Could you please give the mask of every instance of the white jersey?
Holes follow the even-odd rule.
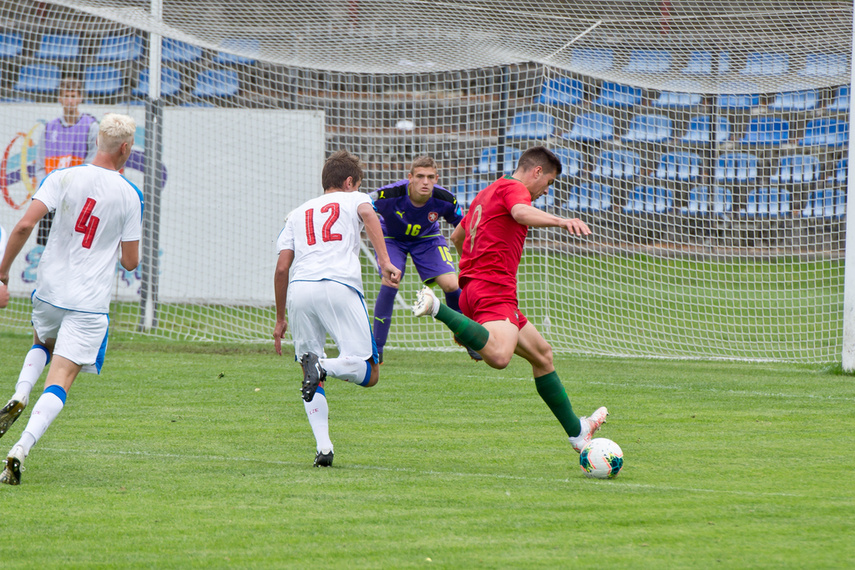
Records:
[[[328,193],[308,201],[290,213],[277,241],[277,252],[287,249],[294,251],[295,256],[289,272],[289,282],[332,280],[351,287],[362,293],[361,265],[359,259],[360,242],[363,223],[357,212],[358,207],[363,204],[372,204],[369,195],[357,191],[351,192],[336,191]]]
[[[0,260],[2,260],[8,240],[8,236],[2,226],[0,226]]]
[[[44,203],[55,216],[46,246],[39,263],[35,296],[43,301],[60,308],[85,312],[108,314],[114,276],[121,242],[141,240],[142,193],[118,172],[89,164],[54,171],[46,177],[33,198]]]

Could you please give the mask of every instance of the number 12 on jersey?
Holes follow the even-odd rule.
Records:
[[[98,217],[91,215],[96,203],[95,199],[87,198],[83,208],[75,224],[75,231],[84,234],[82,245],[86,250],[91,248],[100,219]]]
[[[322,235],[321,237],[323,242],[338,241],[342,241],[342,235],[337,233],[332,233],[332,227],[339,217],[340,213],[340,205],[334,202],[325,205],[320,208],[321,214],[328,214],[328,218],[324,223],[322,227]],[[317,244],[314,225],[314,209],[310,208],[305,211],[305,223],[307,242],[309,246]]]

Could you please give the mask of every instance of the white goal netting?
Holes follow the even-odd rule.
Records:
[[[520,274],[521,307],[558,351],[593,354],[828,362],[840,359],[849,124],[852,4],[821,1],[427,1],[421,0],[257,1],[0,0],[0,136],[2,143],[0,226],[11,231],[44,173],[86,152],[85,135],[74,152],[54,143],[69,77],[79,81],[79,113],[125,112],[138,119],[137,146],[124,174],[148,194],[143,263],[136,272],[117,271],[113,328],[178,339],[264,341],[272,335],[274,242],[289,210],[320,191],[320,172],[325,156],[343,147],[359,155],[368,165],[364,189],[371,190],[405,177],[411,159],[427,153],[440,162],[440,184],[454,192],[464,209],[478,190],[512,169],[521,150],[538,143],[559,153],[565,169],[553,192],[536,205],[562,215],[583,217],[595,231],[589,239],[572,239],[553,230],[532,230]],[[408,265],[387,348],[453,348],[450,334],[438,323],[413,320],[406,309],[419,285],[415,269]],[[12,305],[0,314],[1,330],[29,331],[29,299],[42,246],[35,233],[12,269]],[[370,309],[380,286],[366,247],[364,281]],[[154,103],[147,97],[159,66],[161,97]]]

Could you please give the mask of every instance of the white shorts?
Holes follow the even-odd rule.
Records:
[[[32,300],[33,305],[32,322],[37,338],[43,342],[49,339],[56,339],[53,354],[61,356],[81,366],[81,372],[100,373],[107,345],[109,318],[106,314],[90,313],[61,309],[41,300],[34,296]]]
[[[377,350],[371,330],[368,312],[363,296],[353,288],[334,281],[325,280],[321,281],[297,281],[289,284],[287,296],[287,306],[289,325],[294,343],[295,354],[297,358],[308,351],[322,356],[327,334],[331,336],[339,350],[341,357],[350,356],[365,360],[377,357]]]

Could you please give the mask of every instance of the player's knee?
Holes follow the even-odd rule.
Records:
[[[509,365],[513,355],[497,354],[481,354],[485,362],[491,367],[497,369],[504,369]]]
[[[371,387],[377,384],[379,380],[379,372],[380,368],[378,364],[370,361],[370,373],[368,382],[363,387]]]

